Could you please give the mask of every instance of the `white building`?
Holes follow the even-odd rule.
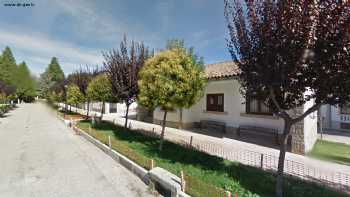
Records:
[[[125,116],[126,112],[126,105],[123,103],[105,103],[104,114],[118,114],[118,116]],[[102,108],[102,102],[91,102],[90,105],[90,110],[97,112],[101,112]],[[132,116],[130,117],[136,116],[137,108],[137,103],[135,102],[129,106],[129,117]],[[87,109],[87,104],[83,105],[81,105],[78,107],[85,109]]]
[[[167,125],[172,127],[212,129],[216,132],[223,132],[228,135],[244,135],[244,132],[253,132],[257,137],[261,134],[270,134],[278,139],[282,133],[284,124],[282,119],[272,114],[270,110],[258,100],[251,98],[246,102],[245,98],[239,93],[240,85],[237,79],[238,67],[232,62],[222,62],[222,63],[207,65],[205,71],[209,81],[204,91],[204,96],[195,105],[188,109],[176,110],[172,112],[168,112],[167,121]],[[295,126],[293,129],[290,143],[292,152],[303,154],[311,150],[317,138],[317,113],[314,113]],[[161,123],[163,116],[163,111],[157,108],[153,114],[153,122],[157,124]],[[305,111],[314,104],[310,101],[303,106],[302,108],[295,110],[296,114],[299,110]]]
[[[330,130],[349,131],[350,131],[350,106],[339,106],[323,105],[320,110],[320,117],[322,117],[322,122],[320,119],[320,126],[321,124],[324,129]]]

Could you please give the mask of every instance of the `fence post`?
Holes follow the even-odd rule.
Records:
[[[131,122],[129,122],[129,129],[131,129]]]
[[[151,159],[151,169],[155,168],[154,167],[154,161],[155,160]]]
[[[181,169],[181,189],[184,193],[185,191],[186,187],[185,189],[186,186],[184,174],[184,173]]]
[[[73,123],[73,119],[71,118],[70,117],[69,127],[72,127]]]
[[[109,134],[108,139],[109,148],[113,147],[112,146],[111,141],[111,136]]]
[[[226,191],[226,197],[232,197],[232,195],[230,191]]]
[[[193,141],[193,136],[191,136],[190,139],[190,147],[192,147]]]
[[[260,157],[260,168],[263,169],[263,164],[264,154],[261,154]]]

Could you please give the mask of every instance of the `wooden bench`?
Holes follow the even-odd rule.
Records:
[[[205,129],[217,131],[221,131],[221,132],[225,133],[226,128],[226,124],[222,122],[207,120],[201,120],[200,123],[200,127],[201,129]]]
[[[273,136],[275,138],[276,144],[279,144],[279,133],[277,129],[269,128],[254,126],[245,125],[241,125],[238,129],[237,131],[237,135],[240,136],[241,136],[243,132],[247,133],[260,134],[258,135]]]

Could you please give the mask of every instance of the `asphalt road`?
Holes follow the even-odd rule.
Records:
[[[56,117],[54,112],[42,103],[34,104],[23,104],[13,111],[4,119],[0,119],[0,197],[76,197],[80,196],[85,197],[114,197],[151,196],[146,185],[138,178],[122,166],[117,163],[99,149],[81,137],[76,135],[70,130]]]

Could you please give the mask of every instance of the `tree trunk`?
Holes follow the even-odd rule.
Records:
[[[129,108],[130,104],[126,103],[126,109],[125,122],[124,128],[126,129],[127,127],[128,120],[128,116]]]
[[[180,115],[179,120],[179,129],[182,129],[183,127],[183,110],[182,107],[179,111],[179,117]]]
[[[78,112],[78,104],[75,105],[76,111],[77,114]]]
[[[73,106],[69,105],[69,109],[70,113],[72,112],[71,107]]]
[[[63,112],[63,118],[65,119],[66,118],[67,108],[67,104],[68,103],[64,102],[64,112],[63,110],[64,114]]]
[[[161,137],[160,138],[159,151],[162,151],[164,138],[165,132],[166,118],[167,114],[167,110],[164,110],[164,113],[162,125]]]
[[[86,119],[89,119],[89,115],[90,105],[90,100],[88,100],[87,103],[87,110]]]
[[[104,110],[105,106],[105,102],[103,101],[102,103],[101,114],[100,118],[102,122],[102,120],[104,111],[106,110]]]
[[[282,137],[282,141],[280,145],[280,151],[278,163],[277,177],[276,184],[276,197],[283,197],[283,182],[284,164],[287,147],[288,138],[292,124],[291,123],[289,120],[284,120],[284,124],[285,124],[283,133]]]

